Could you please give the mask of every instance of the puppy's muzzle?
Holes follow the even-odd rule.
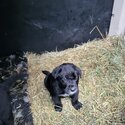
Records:
[[[75,85],[69,85],[68,88],[69,86],[69,91],[70,89],[73,93],[76,89]]]

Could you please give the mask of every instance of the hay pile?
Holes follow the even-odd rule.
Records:
[[[125,44],[123,39],[114,37],[112,38],[107,38],[102,40],[94,41],[82,45],[75,48],[69,49],[59,52],[54,52],[46,53],[41,55],[37,55],[32,53],[27,53],[26,55],[28,59],[29,67],[29,81],[28,79],[29,87],[29,93],[31,104],[31,109],[33,114],[34,124],[37,125],[117,125],[121,125],[125,124]],[[75,64],[81,68],[84,74],[80,80],[79,85],[80,92],[79,96],[79,100],[83,103],[83,107],[80,111],[76,111],[72,106],[69,98],[62,99],[63,107],[63,111],[60,113],[54,111],[53,105],[50,97],[48,92],[44,86],[43,79],[44,81],[44,76],[41,72],[41,70],[47,70],[52,71],[52,69],[65,62],[70,62]]]

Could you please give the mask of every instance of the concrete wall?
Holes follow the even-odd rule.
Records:
[[[113,13],[112,11],[113,17],[112,15],[111,21],[109,33],[110,36],[115,35],[125,35],[125,0],[114,0]]]
[[[108,33],[111,15],[112,13],[113,0],[1,0],[0,3],[0,56],[9,54],[19,50],[24,51],[30,51],[39,52],[48,51],[52,51],[56,49],[61,50],[74,46],[74,44],[80,44],[89,40],[96,38],[102,38]],[[97,26],[101,33],[101,35],[97,29]]]

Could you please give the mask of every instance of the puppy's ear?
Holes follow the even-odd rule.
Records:
[[[42,73],[46,75],[49,75],[51,73],[49,71],[43,70]]]
[[[60,74],[62,71],[63,70],[59,67],[56,67],[52,72],[52,76],[56,79]]]
[[[81,78],[82,72],[80,68],[76,66],[75,68],[79,77]]]

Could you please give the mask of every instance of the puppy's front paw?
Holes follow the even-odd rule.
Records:
[[[73,104],[73,106],[76,110],[80,110],[78,109],[82,108],[82,103],[78,101],[78,102]]]
[[[55,111],[60,112],[62,111],[62,107],[60,106],[54,106],[55,110]]]

